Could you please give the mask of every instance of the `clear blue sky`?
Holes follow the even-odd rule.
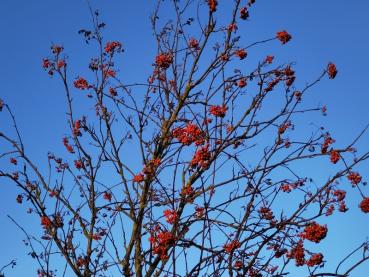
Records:
[[[252,10],[249,24],[243,31],[252,41],[272,37],[277,30],[286,29],[294,38],[283,49],[275,44],[265,51],[273,51],[280,63],[295,61],[300,84],[311,80],[319,74],[329,61],[333,61],[337,66],[339,72],[335,82],[324,81],[314,89],[315,97],[312,103],[325,103],[328,108],[328,116],[318,122],[327,126],[339,143],[346,143],[361,131],[369,121],[369,96],[368,83],[369,47],[368,20],[369,2],[365,0],[350,1],[324,0],[298,1],[294,0],[266,1],[259,0]],[[30,154],[37,161],[43,161],[48,150],[60,148],[60,139],[66,131],[65,118],[65,98],[60,83],[48,77],[40,66],[42,58],[48,55],[50,43],[62,43],[68,54],[76,76],[89,61],[90,53],[76,31],[90,26],[90,16],[86,1],[80,0],[55,1],[51,0],[0,0],[0,62],[0,97],[13,107]],[[151,33],[149,17],[154,1],[147,0],[127,1],[91,1],[92,6],[99,9],[107,26],[106,38],[123,41],[125,52],[120,66],[122,76],[131,80],[144,81],[152,68],[151,64],[155,53],[155,46]],[[5,216],[10,214],[31,228],[33,224],[21,208],[17,207],[15,201],[17,190],[4,183],[0,183],[0,243],[2,250],[0,257],[0,266],[13,258],[17,259],[18,266],[6,276],[34,276],[35,263],[25,254],[28,250],[22,244],[23,235]],[[357,205],[359,198],[356,193],[351,193],[348,200],[350,211],[345,215],[339,215],[333,219],[329,236],[322,246],[332,258],[337,259],[347,250],[355,247],[369,235],[369,217],[358,212]],[[353,273],[352,277],[362,277],[369,276],[369,264]],[[360,170],[365,179],[369,178],[369,166],[367,162]],[[9,130],[7,124],[1,119],[0,130]],[[369,143],[362,140],[361,147],[368,149]]]

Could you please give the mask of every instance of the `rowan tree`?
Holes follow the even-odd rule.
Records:
[[[302,267],[307,276],[349,276],[354,269],[369,259],[367,241],[348,255],[343,261],[360,252],[362,257],[343,268],[340,263],[332,272],[325,270],[325,250],[316,247],[329,233],[329,227],[325,222],[327,217],[346,212],[348,208],[360,209],[364,213],[369,213],[369,197],[363,178],[356,168],[369,157],[369,152],[356,150],[356,144],[366,131],[353,137],[351,143],[343,145],[327,130],[320,127],[304,131],[304,119],[315,113],[325,115],[325,106],[310,106],[303,101],[313,93],[318,82],[336,78],[340,74],[334,63],[329,61],[315,79],[302,86],[294,83],[297,77],[293,63],[276,64],[274,57],[268,53],[256,64],[249,64],[248,59],[261,45],[271,44],[281,48],[294,38],[287,30],[278,30],[261,41],[251,41],[242,34],[258,4],[253,1],[184,0],[180,1],[158,1],[151,20],[157,54],[152,59],[152,73],[148,76],[138,76],[138,82],[128,83],[120,73],[117,57],[134,54],[124,52],[124,42],[104,39],[104,31],[107,27],[97,11],[91,9],[92,27],[79,30],[85,45],[96,50],[90,61],[81,61],[86,70],[74,75],[70,73],[68,51],[62,44],[53,44],[41,62],[46,74],[60,83],[66,97],[67,124],[69,132],[59,139],[65,148],[64,152],[49,152],[46,162],[48,170],[41,170],[39,164],[29,155],[9,103],[0,100],[1,120],[15,127],[13,133],[0,133],[3,146],[0,157],[9,164],[0,170],[1,179],[18,187],[20,192],[15,201],[41,226],[34,236],[19,222],[10,217],[25,235],[25,242],[39,268],[37,276],[287,276],[296,267]],[[323,163],[333,173],[323,179],[313,179],[316,163]],[[346,207],[345,195],[356,191],[363,199],[356,207]],[[170,20],[161,20],[162,5],[172,11]],[[86,101],[91,109],[81,111],[75,99]]]

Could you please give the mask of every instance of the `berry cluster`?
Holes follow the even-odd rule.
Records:
[[[184,145],[189,145],[193,143],[197,146],[202,145],[205,143],[205,135],[203,131],[196,125],[191,123],[189,123],[183,128],[175,128],[172,133],[172,136],[175,138]]]
[[[315,222],[312,223],[305,227],[304,231],[301,235],[300,234],[301,238],[309,240],[313,242],[318,243],[326,237],[328,230],[327,226],[324,226],[320,225]]]
[[[284,30],[283,31],[277,32],[276,37],[277,39],[281,41],[282,44],[285,44],[292,38],[291,35]]]

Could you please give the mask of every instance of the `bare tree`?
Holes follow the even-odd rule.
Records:
[[[42,237],[30,235],[21,224],[12,219],[26,237],[26,243],[39,266],[38,276],[56,276],[56,272],[69,276],[119,276],[287,276],[293,267],[306,267],[308,276],[347,276],[358,266],[369,259],[367,241],[351,253],[337,266],[336,272],[324,272],[324,254],[307,249],[308,241],[318,243],[326,237],[329,228],[324,223],[324,217],[347,210],[345,202],[346,191],[340,188],[340,182],[350,182],[363,197],[360,207],[363,212],[369,213],[369,198],[362,193],[363,177],[354,169],[369,157],[369,152],[360,153],[354,148],[365,130],[348,145],[337,147],[330,133],[317,127],[314,132],[294,133],[294,122],[315,113],[325,112],[325,107],[310,107],[303,102],[317,83],[325,78],[335,79],[337,68],[332,62],[314,79],[301,88],[295,87],[296,75],[292,64],[276,65],[272,56],[267,56],[252,68],[248,61],[247,54],[262,44],[287,43],[293,38],[286,30],[280,30],[271,38],[246,44],[237,30],[246,24],[256,2],[251,0],[246,4],[239,0],[227,1],[220,17],[229,23],[225,26],[218,23],[218,0],[158,1],[151,18],[152,27],[156,41],[157,56],[153,58],[153,72],[144,82],[128,83],[119,77],[114,58],[124,51],[119,41],[105,41],[102,35],[105,24],[100,21],[99,13],[91,10],[93,28],[79,31],[87,43],[96,46],[96,56],[92,57],[87,72],[75,77],[69,77],[68,60],[61,45],[52,44],[50,56],[43,60],[43,66],[48,74],[60,80],[66,94],[69,134],[61,139],[67,152],[59,155],[50,152],[48,156],[48,172],[42,172],[24,147],[22,136],[10,107],[1,100],[0,108],[14,128],[15,136],[0,132],[0,137],[9,147],[1,150],[0,159],[9,159],[14,169],[0,169],[0,176],[16,184],[21,191],[16,200],[30,207],[29,213],[41,221]],[[326,179],[317,181],[301,173],[301,165],[311,160],[324,161],[336,172]],[[95,113],[80,110],[75,100],[85,91]],[[171,21],[163,22],[159,16],[163,4],[173,11]],[[361,257],[342,269],[342,263],[361,252]],[[61,258],[66,265],[62,269],[54,267]]]

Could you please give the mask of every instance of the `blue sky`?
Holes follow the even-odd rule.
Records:
[[[328,127],[338,143],[346,144],[369,123],[369,92],[367,87],[369,56],[367,52],[369,48],[368,21],[369,2],[364,0],[348,1],[319,0],[307,1],[282,0],[278,1],[258,1],[250,13],[250,22],[241,32],[252,41],[272,37],[276,31],[286,29],[294,38],[283,48],[274,44],[270,47],[261,47],[255,55],[275,54],[279,63],[294,61],[301,85],[315,78],[330,60],[337,65],[338,75],[334,82],[322,81],[314,90],[314,97],[309,100],[313,104],[327,104],[329,116],[318,119],[318,123]],[[0,97],[12,106],[31,156],[37,161],[43,161],[48,150],[60,147],[60,139],[66,131],[65,100],[60,83],[48,77],[40,66],[42,58],[48,55],[50,43],[60,43],[66,48],[74,76],[83,71],[89,60],[92,48],[87,48],[76,31],[90,26],[90,16],[86,1],[78,0],[55,1],[51,0],[1,0],[0,5],[0,28],[1,32],[0,53],[0,60],[2,64],[0,68]],[[91,1],[92,6],[100,10],[103,20],[107,25],[106,38],[122,41],[126,52],[121,59],[120,74],[130,80],[144,81],[152,69],[151,65],[155,52],[155,45],[151,33],[149,17],[154,1],[143,0],[131,1]],[[7,276],[24,276],[29,269],[34,267],[33,260],[25,255],[26,250],[21,241],[23,236],[5,215],[10,214],[27,225],[32,226],[32,222],[14,202],[18,191],[7,184],[0,183],[0,244],[4,250],[0,257],[0,266],[13,258],[17,259],[18,266]],[[348,201],[351,210],[344,216],[340,215],[331,219],[333,226],[327,239],[322,247],[330,250],[332,257],[337,259],[348,248],[353,248],[369,235],[369,225],[368,216],[357,212],[358,195],[352,192]],[[353,277],[364,277],[369,271],[369,264],[353,273]],[[369,166],[367,162],[360,169],[364,178],[368,179]],[[363,148],[369,149],[368,136],[358,144]],[[0,130],[9,130],[9,125],[0,118]]]

